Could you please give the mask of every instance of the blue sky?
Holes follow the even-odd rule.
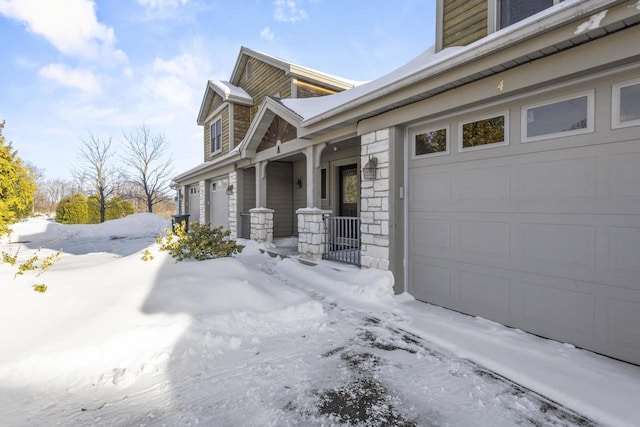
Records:
[[[207,80],[228,80],[242,45],[309,67],[354,80],[371,80],[397,68],[435,43],[435,0],[28,0],[0,0],[0,45],[2,49],[2,65],[0,69],[0,121],[6,120],[4,135],[18,150],[21,157],[44,169],[47,178],[70,178],[70,171],[77,164],[80,142],[91,133],[102,138],[112,137],[116,150],[123,135],[144,124],[154,133],[164,135],[170,144],[176,174],[203,162],[202,129],[195,123]]]

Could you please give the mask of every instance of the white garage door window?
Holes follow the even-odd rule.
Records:
[[[576,139],[556,138],[552,144],[520,143],[469,153],[449,149],[448,126],[437,123],[408,131],[410,159],[408,163],[408,289],[417,299],[488,319],[636,363],[640,363],[640,140],[635,139],[596,145],[576,146]],[[595,133],[591,138],[606,140]]]

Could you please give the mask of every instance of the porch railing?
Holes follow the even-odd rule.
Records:
[[[325,216],[324,220],[325,228],[325,249],[323,255],[323,259],[331,260],[355,265],[361,267],[360,232],[360,218],[354,217]]]
[[[240,213],[240,224],[238,236],[239,238],[250,239],[251,237],[251,213]]]

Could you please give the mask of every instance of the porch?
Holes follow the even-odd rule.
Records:
[[[302,232],[304,242],[301,242],[299,237],[273,238],[272,245],[263,251],[272,256],[310,258],[301,256],[299,249],[314,253],[319,250],[322,259],[353,265],[361,267],[360,217],[338,217],[322,215],[322,226],[317,233]],[[320,241],[320,244],[313,245],[312,241]]]
[[[270,242],[285,238],[297,238],[300,257],[313,261],[323,258],[359,264],[360,157],[360,141],[357,137],[335,143],[301,147],[291,150],[296,143],[282,143],[280,155],[272,153],[261,161],[264,151],[258,151],[256,158],[235,172],[238,205],[236,236],[261,242]],[[342,217],[340,224],[350,220],[350,225],[325,225],[325,217]]]

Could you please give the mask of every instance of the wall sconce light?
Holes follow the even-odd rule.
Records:
[[[229,185],[226,189],[226,194],[229,195],[233,194],[233,189],[234,187],[232,183],[231,185]]]
[[[369,161],[366,164],[363,169],[363,178],[366,180],[374,180],[376,179],[376,175],[377,165],[378,159],[375,157],[370,157]]]
[[[301,189],[303,187],[303,183],[301,178],[298,178],[296,182],[296,187],[297,189]]]

